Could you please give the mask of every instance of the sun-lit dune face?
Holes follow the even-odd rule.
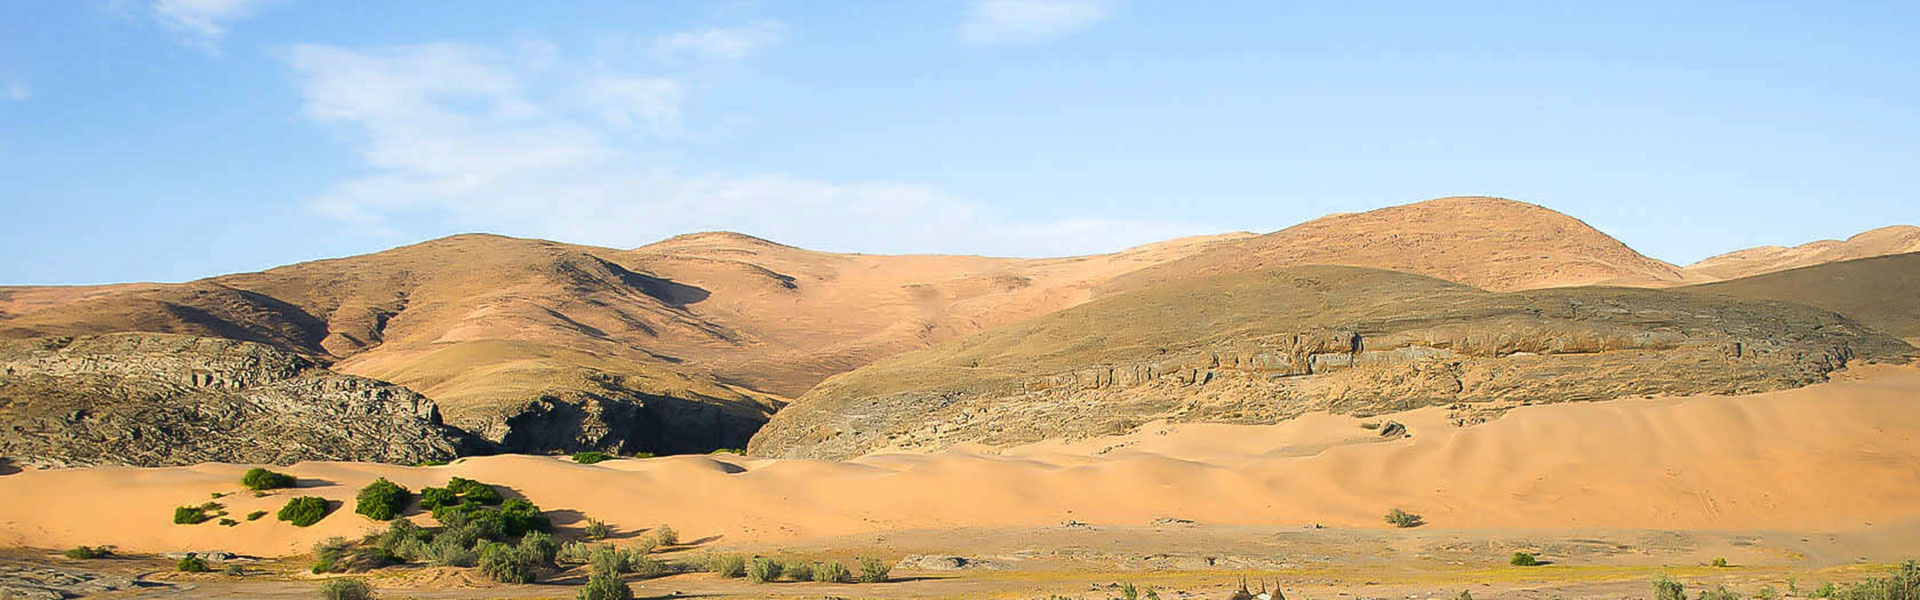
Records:
[[[1745,249],[1711,257],[1685,267],[1684,272],[1704,279],[1717,280],[1735,279],[1791,269],[1849,260],[1916,252],[1920,252],[1920,227],[1909,225],[1897,225],[1867,231],[1843,240],[1823,240],[1792,247],[1769,246]]]
[[[1823,531],[1920,518],[1913,464],[1920,464],[1920,411],[1910,410],[1920,391],[1920,370],[1888,366],[1853,371],[1842,381],[1759,395],[1692,397],[1524,407],[1492,422],[1460,428],[1439,407],[1366,419],[1318,413],[1277,425],[1190,425],[1153,423],[1135,434],[1019,447],[991,453],[964,450],[871,456],[848,462],[691,456],[581,464],[554,457],[505,456],[469,458],[447,467],[410,467],[353,463],[302,463],[283,470],[302,478],[303,487],[258,498],[237,491],[242,466],[217,464],[159,469],[106,468],[34,471],[0,477],[0,495],[10,498],[60,498],[59,502],[0,502],[0,522],[32,525],[0,528],[0,543],[55,547],[112,542],[129,553],[212,547],[263,555],[295,554],[327,536],[356,537],[373,523],[343,510],[304,530],[270,519],[230,527],[173,525],[166,520],[171,506],[199,503],[218,491],[231,514],[277,509],[292,493],[350,502],[357,489],[379,476],[416,490],[460,476],[496,484],[551,511],[577,511],[629,532],[669,523],[689,539],[718,535],[729,545],[902,529],[1051,526],[1069,518],[1100,526],[1139,526],[1169,515],[1211,524],[1387,528],[1381,513],[1402,506],[1441,529],[1610,529]],[[1362,424],[1404,424],[1405,434],[1386,437]]]

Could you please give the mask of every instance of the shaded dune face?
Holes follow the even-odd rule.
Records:
[[[1853,260],[1798,268],[1687,288],[1691,291],[1742,298],[1791,302],[1820,307],[1847,315],[1876,330],[1900,337],[1911,343],[1920,343],[1920,252]]]

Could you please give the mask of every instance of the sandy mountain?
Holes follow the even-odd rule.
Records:
[[[827,376],[883,357],[1087,301],[1094,287],[1120,274],[1181,257],[1239,236],[1179,240],[1106,255],[1039,260],[946,256],[874,256],[812,252],[734,233],[685,235],[629,251],[486,235],[461,235],[362,256],[318,261],[179,284],[0,289],[0,338],[17,339],[127,332],[156,332],[255,342],[304,356],[337,372],[399,383],[436,401],[450,423],[514,450],[541,451],[599,448],[620,451],[682,452],[742,446],[786,396],[797,395]]]
[[[1829,309],[1846,315],[1877,330],[1900,337],[1912,343],[1920,344],[1920,252],[1828,263],[1696,286],[1686,289],[1745,298],[1788,301]]]
[[[1794,247],[1766,246],[1746,249],[1711,257],[1685,267],[1684,272],[1695,277],[1708,280],[1727,280],[1802,267],[1855,259],[1915,252],[1920,252],[1920,226],[1898,225],[1866,231],[1844,240],[1822,240]]]
[[[1140,289],[1160,283],[1194,277],[1303,265],[1340,265],[1379,268],[1426,275],[1491,290],[1504,291],[1602,283],[1671,285],[1684,279],[1676,267],[1645,256],[1575,218],[1532,204],[1489,197],[1452,197],[1358,213],[1332,215],[1234,243],[1219,245],[1190,257],[1140,271],[1119,279],[1108,288],[1114,292]]]
[[[1906,357],[1913,347],[1833,313],[1808,306],[1675,291],[1617,288],[1561,288],[1514,293],[1492,292],[1420,275],[1352,267],[1312,266],[1193,278],[1111,297],[900,356],[831,378],[780,412],[752,439],[753,455],[842,459],[885,449],[938,449],[965,442],[1001,445],[1122,433],[1151,420],[1270,424],[1314,411],[1367,415],[1431,406],[1449,406],[1460,423],[1480,420],[1516,404],[1600,400],[1631,396],[1752,392],[1805,386],[1858,358]]]

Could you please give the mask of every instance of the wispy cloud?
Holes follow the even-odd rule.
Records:
[[[10,101],[23,101],[32,97],[32,89],[25,84],[17,82],[10,82],[0,89],[0,98]]]
[[[606,72],[601,57],[570,58],[550,45],[532,44],[508,50],[446,43],[363,49],[304,44],[286,52],[286,62],[296,74],[308,117],[340,128],[362,160],[364,172],[332,186],[311,200],[317,210],[371,231],[458,228],[625,247],[692,230],[736,230],[810,247],[877,252],[950,252],[1043,255],[1090,252],[1196,232],[1177,223],[1120,220],[1020,221],[1001,216],[979,204],[922,186],[890,181],[824,181],[783,174],[692,171],[676,167],[668,159],[675,137],[658,134],[682,125],[688,96],[683,82],[639,72]]]
[[[692,59],[712,61],[728,61],[745,59],[780,41],[785,35],[785,25],[775,21],[761,21],[749,25],[707,29],[674,33],[657,38],[651,47],[655,56],[664,60],[677,60]]]
[[[211,50],[226,34],[230,25],[254,15],[271,0],[153,0],[150,8],[152,17],[163,26],[186,35],[188,42]]]
[[[1040,42],[1065,36],[1085,29],[1111,16],[1114,0],[975,0],[968,8],[966,18],[958,31],[962,41],[978,44],[1014,44]]]

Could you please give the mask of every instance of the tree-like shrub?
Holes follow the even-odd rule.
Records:
[[[204,510],[199,507],[176,507],[173,516],[173,524],[180,524],[189,525],[202,523],[207,521],[211,518]]]
[[[891,565],[876,557],[868,556],[858,558],[861,566],[859,581],[863,583],[880,583],[888,581]]]
[[[829,583],[848,583],[852,581],[852,576],[850,572],[842,563],[835,561],[827,561],[815,566],[812,573],[812,580],[816,582]]]
[[[766,583],[778,579],[783,571],[781,563],[771,558],[763,557],[755,557],[747,569],[747,579],[754,583]]]
[[[1425,523],[1420,515],[1407,512],[1399,508],[1394,508],[1387,512],[1385,516],[1385,521],[1396,527],[1405,528],[1417,527]]]
[[[406,488],[393,483],[384,478],[379,478],[361,489],[357,495],[355,512],[377,521],[388,521],[400,515],[411,499],[411,493]]]
[[[480,549],[479,566],[483,574],[494,581],[504,583],[531,583],[534,579],[534,558],[505,543],[489,542]]]
[[[293,476],[256,467],[248,470],[243,475],[241,482],[244,486],[252,490],[260,491],[295,487],[297,479]]]
[[[1532,554],[1524,552],[1514,552],[1510,560],[1510,565],[1527,567],[1539,565],[1539,563],[1536,557]]]
[[[290,499],[279,511],[277,515],[278,520],[289,522],[295,526],[300,527],[309,526],[323,519],[329,513],[329,504],[325,499],[311,496],[303,496]]]
[[[207,572],[209,569],[207,562],[203,559],[194,555],[189,555],[179,559],[176,563],[176,570],[182,572],[198,573],[203,572]]]
[[[324,582],[321,587],[321,599],[326,600],[370,600],[375,597],[372,586],[362,579],[354,578],[334,578]]]

